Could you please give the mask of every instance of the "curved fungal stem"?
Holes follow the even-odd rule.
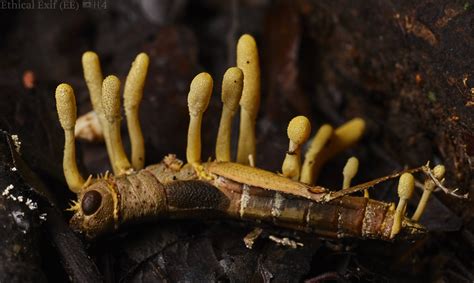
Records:
[[[422,196],[419,202],[416,210],[412,217],[413,222],[414,221],[419,221],[426,207],[429,198],[436,186],[436,184],[429,176],[425,181],[424,183]],[[442,180],[445,174],[445,166],[441,165],[438,165],[434,167],[433,172],[434,177],[439,180]]]
[[[109,158],[112,166],[114,162],[114,158],[110,143],[109,132],[107,128],[108,124],[104,115],[102,107],[102,89],[103,77],[100,64],[99,58],[96,52],[88,51],[83,54],[82,59],[82,63],[84,76],[89,92],[93,109],[97,115],[99,122],[101,128],[103,133]]]
[[[297,116],[291,120],[288,126],[287,131],[288,137],[290,141],[289,144],[289,149],[286,154],[284,161],[282,165],[282,172],[285,177],[295,180],[299,180],[301,167],[301,149],[302,145],[306,142],[309,137],[311,130],[311,125],[309,120],[304,116]]]
[[[343,170],[343,189],[346,189],[350,187],[352,179],[354,178],[358,171],[359,163],[358,159],[356,157],[352,157],[347,160],[347,161],[345,166]],[[367,189],[365,190],[364,191],[364,196],[368,198],[368,195],[366,196]]]
[[[314,180],[317,180],[318,175],[321,168],[327,161],[348,148],[353,146],[362,136],[364,132],[365,128],[365,121],[360,118],[355,118],[338,127],[334,132],[332,136],[327,144],[318,156],[318,158],[314,160],[313,175]]]
[[[132,165],[135,170],[139,170],[144,167],[145,157],[145,150],[143,134],[141,128],[139,118],[139,108],[143,95],[143,90],[149,63],[149,59],[146,53],[140,53],[132,64],[132,66],[127,77],[124,88],[124,105],[131,146],[131,159]]]
[[[110,75],[104,79],[102,87],[102,106],[107,123],[108,123],[107,128],[109,132],[111,150],[113,158],[112,166],[115,175],[121,175],[129,172],[131,168],[131,165],[125,153],[122,142],[120,131],[120,123],[121,119],[120,110],[120,81],[116,76]]]
[[[71,86],[63,83],[58,86],[55,93],[56,105],[60,123],[65,133],[65,142],[63,160],[63,169],[65,178],[69,188],[73,192],[77,193],[81,191],[85,181],[79,172],[76,161],[75,142],[74,130],[77,116],[77,113],[75,97],[73,90]]]
[[[207,108],[211,97],[213,86],[213,81],[211,76],[207,73],[203,72],[196,76],[191,83],[188,98],[188,104],[190,120],[188,131],[187,146],[186,152],[187,162],[194,165],[200,164],[201,160],[201,127],[203,114]]]
[[[398,188],[398,195],[400,199],[395,211],[392,229],[390,238],[394,238],[400,231],[402,227],[402,220],[403,220],[407,204],[407,202],[411,197],[413,193],[415,185],[414,178],[412,174],[408,173],[405,173],[400,176]]]
[[[239,106],[239,102],[241,98],[243,86],[243,71],[236,67],[233,67],[228,69],[224,75],[222,86],[222,101],[223,105],[217,138],[215,151],[217,161],[231,161],[231,153],[230,146],[232,126],[232,119]]]
[[[315,173],[314,175],[316,161],[321,153],[323,149],[330,139],[333,134],[333,127],[328,124],[324,124],[326,125],[321,126],[312,141],[309,149],[307,150],[301,172],[301,176],[300,181],[311,185],[315,183]]]
[[[248,155],[256,156],[256,144],[255,129],[256,119],[260,104],[260,74],[259,57],[256,43],[254,38],[251,35],[245,34],[240,37],[237,46],[237,66],[242,70],[244,77],[244,82],[241,100],[240,101],[241,110],[240,117],[240,124],[237,157],[237,163],[248,164]]]

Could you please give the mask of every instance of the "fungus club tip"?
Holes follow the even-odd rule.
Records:
[[[352,178],[357,174],[359,163],[358,159],[356,157],[353,157],[349,158],[343,170],[343,175],[345,176],[349,176],[347,177]]]
[[[119,95],[120,85],[120,81],[115,75],[110,75],[104,79],[102,89],[102,104],[103,110],[107,118],[112,118],[118,116],[120,113],[120,99]]]
[[[146,77],[148,69],[149,61],[149,56],[145,53],[139,53],[133,63],[128,75],[126,79],[124,90],[124,105],[126,110],[138,107],[142,99],[143,95],[143,90]]]
[[[61,125],[65,129],[70,129],[75,126],[76,118],[77,113],[74,92],[71,86],[62,82],[56,89],[55,95],[57,110]]]
[[[442,179],[444,177],[445,173],[445,166],[443,165],[438,165],[434,167],[433,172],[434,176],[438,179]]]
[[[191,114],[195,114],[204,112],[207,107],[209,103],[212,92],[213,85],[213,81],[211,76],[208,73],[204,72],[199,74],[195,77],[191,83],[190,87],[190,91],[188,97],[188,106]]]
[[[408,199],[412,196],[414,189],[414,178],[412,174],[408,173],[403,173],[405,174],[402,174],[399,181],[398,190],[399,197],[402,199]]]
[[[135,62],[139,63],[140,64],[147,64],[147,66],[149,62],[149,58],[147,54],[143,52],[139,53],[141,54],[138,54],[135,60]]]
[[[260,71],[258,49],[254,38],[247,34],[243,34],[240,38],[237,45],[237,66],[242,69],[244,76],[244,88],[240,104],[252,117],[252,119],[255,119],[260,103]]]
[[[294,118],[293,118],[290,122],[287,129],[287,133],[290,140],[297,144],[301,144],[305,142],[309,137],[311,130],[311,125],[309,119],[304,116],[298,116]]]
[[[237,44],[237,48],[239,49],[241,48],[245,49],[256,48],[256,42],[254,38],[254,37],[249,34],[243,34],[239,39]]]
[[[365,120],[361,118],[355,118],[351,121],[353,126],[353,127],[361,132],[363,132],[365,130],[366,124]]]
[[[91,62],[94,61],[98,61],[98,56],[95,52],[91,51],[87,51],[83,54],[82,59],[83,63]]]
[[[232,67],[227,70],[224,75],[222,89],[222,101],[226,107],[233,110],[237,109],[241,97],[243,86],[243,73],[241,69],[237,67]]]
[[[103,82],[104,90],[106,90],[106,92],[114,92],[112,93],[118,92],[118,91],[120,87],[120,80],[114,75],[110,75],[106,77]]]

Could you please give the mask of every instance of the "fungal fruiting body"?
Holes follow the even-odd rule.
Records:
[[[149,57],[141,53],[137,58],[128,76],[124,94],[127,119],[132,142],[132,163],[126,156],[120,137],[120,82],[116,76],[107,76],[103,82],[97,55],[87,51],[83,58],[84,73],[91,95],[92,104],[102,127],[110,159],[115,176],[108,174],[98,178],[90,178],[85,182],[79,173],[75,162],[74,127],[76,116],[74,94],[70,86],[63,84],[59,86],[56,95],[58,115],[66,137],[64,156],[64,172],[69,189],[77,193],[78,200],[71,209],[75,212],[70,225],[90,238],[110,232],[126,224],[155,218],[206,217],[224,217],[265,222],[278,226],[314,233],[320,236],[336,238],[347,237],[371,238],[389,240],[400,238],[415,238],[426,231],[417,222],[435,185],[441,184],[444,171],[437,166],[434,175],[428,166],[407,170],[351,187],[351,183],[358,170],[359,161],[354,157],[349,159],[343,171],[343,185],[340,191],[331,191],[315,184],[317,174],[326,161],[357,142],[364,131],[365,123],[361,118],[356,118],[335,129],[329,125],[323,125],[316,133],[301,165],[301,151],[311,132],[311,124],[305,116],[298,116],[291,120],[288,127],[289,148],[282,166],[282,174],[273,173],[253,166],[252,161],[255,154],[255,123],[259,102],[260,74],[255,40],[249,35],[242,35],[237,48],[237,66],[227,70],[223,78],[222,97],[223,106],[215,151],[217,160],[201,163],[201,135],[202,117],[209,103],[213,87],[212,77],[207,73],[199,73],[191,83],[188,97],[189,123],[185,164],[174,155],[168,155],[160,163],[143,168],[144,152],[143,139],[137,113],[142,94]],[[370,199],[367,194],[363,197],[354,195],[385,181],[400,176],[399,192],[400,202],[395,210],[393,204]],[[429,176],[422,203],[412,219],[405,216],[407,200],[412,196],[414,179],[412,173],[422,171]],[[236,162],[232,162],[232,153],[230,147],[231,123],[240,103],[241,109],[241,121]]]
[[[255,156],[256,148],[255,123],[260,104],[260,72],[259,57],[255,39],[251,35],[245,34],[240,37],[240,38],[237,44],[237,67],[242,70],[244,79],[242,94],[240,101],[241,110],[240,115],[240,124],[237,154],[237,162],[245,164],[249,164],[249,156]]]

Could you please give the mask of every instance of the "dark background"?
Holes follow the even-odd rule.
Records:
[[[312,121],[313,135],[321,124],[330,123],[337,126],[358,115],[367,121],[368,131],[358,146],[329,163],[323,170],[321,184],[333,187],[340,186],[342,168],[347,157],[355,154],[361,161],[356,183],[385,175],[408,166],[413,167],[430,162],[445,164],[447,168],[446,185],[473,194],[474,116],[474,4],[470,1],[332,1],[290,0],[122,1],[107,0],[106,6],[86,9],[79,5],[78,10],[40,9],[0,10],[0,129],[19,136],[22,142],[21,157],[44,185],[27,180],[25,171],[13,172],[7,135],[3,136],[0,190],[13,183],[25,196],[39,190],[50,197],[43,206],[53,201],[58,209],[40,207],[39,211],[26,211],[21,222],[13,211],[24,211],[24,206],[0,196],[0,253],[5,260],[0,261],[0,281],[74,280],[79,281],[105,280],[111,282],[146,281],[303,281],[318,282],[325,279],[344,281],[441,281],[472,282],[474,278],[474,212],[472,200],[460,200],[435,192],[422,220],[432,233],[415,243],[386,243],[358,240],[332,241],[317,240],[314,236],[278,230],[267,230],[267,234],[290,235],[306,245],[296,250],[278,246],[264,237],[252,250],[245,249],[241,238],[253,229],[251,224],[216,221],[179,221],[145,224],[92,243],[84,243],[68,230],[63,221],[71,215],[63,210],[74,196],[67,191],[62,174],[63,135],[55,114],[54,89],[61,82],[70,83],[75,90],[80,115],[92,109],[82,75],[81,54],[89,49],[99,53],[104,75],[115,74],[124,81],[131,63],[139,52],[145,51],[151,59],[141,116],[146,142],[147,164],[159,162],[164,155],[172,152],[184,159],[188,118],[186,100],[189,83],[198,72],[207,71],[213,76],[215,92],[203,122],[203,159],[212,155],[220,112],[220,87],[222,75],[228,67],[235,65],[235,46],[240,34],[254,34],[259,47],[262,75],[262,101],[257,128],[257,166],[278,171],[287,148],[286,125],[295,115],[305,115]],[[105,172],[109,167],[104,145],[80,143],[78,149],[83,174]],[[395,182],[372,194],[376,199],[395,200]],[[35,88],[25,88],[23,76],[27,69],[35,74]],[[37,215],[49,209],[48,220],[41,224]],[[408,212],[415,207],[421,192],[416,192]]]

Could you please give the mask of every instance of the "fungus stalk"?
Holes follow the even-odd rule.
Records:
[[[109,135],[109,130],[106,128],[108,124],[104,115],[102,107],[102,89],[103,77],[102,73],[99,59],[97,54],[91,51],[88,51],[83,54],[82,59],[82,63],[85,81],[88,88],[91,100],[92,106],[94,111],[97,115],[99,122],[101,128],[103,133],[109,158],[112,166],[113,166],[114,160],[113,152],[111,148],[110,140]]]
[[[395,212],[394,216],[392,229],[390,238],[393,238],[400,232],[408,200],[410,199],[413,193],[415,184],[413,175],[409,173],[405,173],[401,175],[399,180],[398,191],[398,195],[400,199]]]
[[[124,92],[124,105],[127,122],[127,126],[130,138],[131,146],[131,159],[132,165],[135,170],[139,170],[144,167],[145,157],[145,151],[143,134],[141,128],[139,118],[139,108],[143,95],[143,90],[149,63],[149,57],[144,53],[140,53],[133,62],[125,83]]]
[[[238,145],[237,158],[237,163],[248,164],[249,155],[255,156],[256,150],[256,144],[255,129],[256,119],[260,103],[260,72],[259,59],[257,47],[255,40],[251,35],[245,34],[240,37],[237,46],[237,66],[242,70],[244,77],[244,82],[241,101],[240,102],[241,109],[240,118],[240,124]]]
[[[435,182],[429,177],[428,176],[424,183],[423,192],[422,196],[419,202],[416,210],[412,217],[413,222],[414,221],[419,221],[426,207],[429,198],[436,186]],[[445,174],[445,166],[441,165],[437,165],[433,170],[433,174],[436,179],[441,180],[442,180]]]
[[[238,108],[242,93],[243,85],[243,73],[238,67],[232,67],[227,70],[223,77],[222,90],[222,100],[223,106],[216,144],[216,159],[219,161],[231,161],[231,155],[230,146],[232,126],[232,119]]]
[[[321,168],[327,161],[348,148],[352,147],[362,136],[364,132],[365,128],[365,121],[360,118],[356,118],[347,122],[338,128],[334,131],[332,136],[327,144],[321,152],[317,159],[314,160],[313,177],[316,181]]]
[[[316,161],[327,143],[330,139],[333,134],[333,127],[327,124],[325,124],[319,129],[312,141],[309,149],[307,150],[301,172],[301,176],[300,181],[311,185],[315,183],[315,176],[314,174]]]
[[[346,189],[350,187],[352,179],[355,177],[358,171],[359,163],[358,159],[356,157],[352,157],[347,160],[347,161],[345,166],[343,170],[343,189]],[[366,189],[364,192],[364,197],[366,194]]]
[[[302,145],[306,142],[309,137],[311,130],[311,125],[309,120],[304,116],[297,116],[291,120],[288,126],[287,131],[288,137],[290,141],[289,144],[289,149],[285,157],[284,161],[282,165],[282,172],[285,177],[295,180],[299,180],[301,167],[301,149]]]
[[[110,138],[111,151],[114,158],[112,165],[115,175],[121,175],[130,171],[131,165],[125,153],[121,139],[120,128],[121,115],[120,114],[120,80],[115,76],[111,75],[104,79],[102,89],[102,106],[107,123],[108,135]]]
[[[77,115],[75,96],[72,87],[67,84],[61,84],[57,87],[55,95],[57,111],[62,129],[63,128],[65,136],[65,142],[63,160],[63,170],[66,181],[70,190],[78,194],[84,185],[84,178],[81,176],[77,167],[75,149],[75,140],[74,131]]]
[[[207,108],[212,94],[213,82],[212,77],[207,73],[203,72],[196,76],[191,83],[188,98],[188,104],[190,120],[188,131],[187,146],[186,152],[187,162],[193,165],[197,165],[200,164],[201,158],[201,127],[203,114]]]

